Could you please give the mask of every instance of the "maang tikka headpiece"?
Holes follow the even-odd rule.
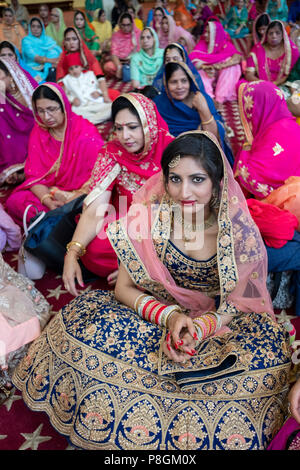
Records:
[[[180,156],[179,154],[177,155],[170,161],[168,165],[170,169],[171,168],[174,168],[179,164],[180,160]]]

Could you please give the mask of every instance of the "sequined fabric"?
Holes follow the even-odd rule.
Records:
[[[237,315],[229,325],[233,333],[217,338],[212,338],[204,342],[198,355],[184,366],[177,367],[162,354],[161,345],[165,331],[140,319],[133,310],[119,303],[112,292],[95,291],[77,298],[63,309],[51,322],[39,339],[33,344],[15,374],[13,383],[22,390],[24,399],[30,408],[47,413],[54,427],[69,438],[74,445],[86,449],[202,450],[211,449],[264,449],[283,423],[285,416],[284,402],[287,392],[288,376],[290,364],[285,332],[267,315]],[[209,372],[202,382],[182,390],[174,377],[175,369],[187,370],[214,371],[214,366],[223,362],[229,355],[235,357],[235,362],[230,368],[230,374],[221,376]],[[197,262],[198,268],[186,272],[186,276],[182,277],[180,258],[188,268],[188,261],[169,243],[165,256],[166,263],[183,283],[190,282],[197,288],[197,283],[204,284],[199,271],[204,262]],[[216,289],[216,272],[213,257],[206,267],[207,288]]]

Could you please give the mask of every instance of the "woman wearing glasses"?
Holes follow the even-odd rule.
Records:
[[[96,127],[88,121],[75,114],[71,110],[71,106],[64,91],[58,84],[48,83],[38,87],[33,94],[32,102],[35,124],[29,139],[28,154],[25,165],[25,182],[14,190],[7,201],[7,210],[17,223],[22,224],[24,210],[29,204],[33,204],[39,211],[47,211],[52,210],[87,192],[90,176],[100,149],[104,143]],[[33,207],[28,213],[28,220],[35,215],[35,211]]]

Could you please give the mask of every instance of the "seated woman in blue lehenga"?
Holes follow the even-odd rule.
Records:
[[[22,392],[24,400],[32,410],[47,412],[53,426],[79,448],[99,450],[153,450],[264,449],[285,420],[291,352],[288,333],[275,319],[266,285],[267,263],[265,248],[258,229],[249,213],[245,199],[217,140],[210,132],[194,131],[182,135],[169,144],[162,156],[162,173],[155,174],[135,195],[133,204],[127,216],[109,225],[107,233],[121,263],[115,292],[95,290],[76,298],[56,315],[33,345],[15,371],[13,382]]]
[[[44,25],[40,18],[34,17],[30,21],[28,28],[28,35],[22,39],[22,58],[25,63],[26,68],[37,82],[41,84],[46,81],[56,82],[56,68],[60,54],[62,53],[62,49],[51,37],[46,35]]]
[[[165,64],[163,81],[164,87],[160,94],[153,99],[156,104],[159,112],[168,125],[170,133],[176,137],[183,132],[191,130],[202,129],[213,133],[220,140],[222,147],[231,166],[233,166],[234,158],[229,144],[227,140],[223,119],[217,111],[212,99],[205,91],[201,78],[202,88],[200,88],[198,76],[198,72],[194,75],[185,62],[170,62]]]

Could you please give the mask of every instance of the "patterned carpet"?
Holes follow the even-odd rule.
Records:
[[[74,449],[63,436],[59,435],[51,425],[47,416],[43,413],[31,412],[24,403],[18,390],[13,389],[8,397],[0,392],[0,450],[69,450]],[[55,315],[60,309],[64,305],[69,302],[72,298],[64,288],[61,280],[61,276],[51,271],[47,270],[45,276],[40,280],[35,283],[38,290],[44,295],[51,306],[51,315]],[[243,142],[244,135],[239,116],[238,107],[236,102],[228,102],[223,105],[220,110],[223,116],[227,126],[228,136],[231,143],[235,155],[239,147]],[[109,289],[105,280],[100,279],[95,282],[88,285],[83,289],[84,293],[96,288]],[[4,258],[13,268],[17,269],[17,253],[5,253]],[[98,126],[101,134],[106,139],[111,131],[112,126],[111,122],[107,122]],[[129,86],[122,83],[111,80],[108,85],[123,92],[129,91]],[[3,189],[0,193],[0,202],[4,203],[9,191]],[[300,340],[300,317],[294,321],[295,323]],[[285,317],[286,313],[282,312],[280,316]]]

